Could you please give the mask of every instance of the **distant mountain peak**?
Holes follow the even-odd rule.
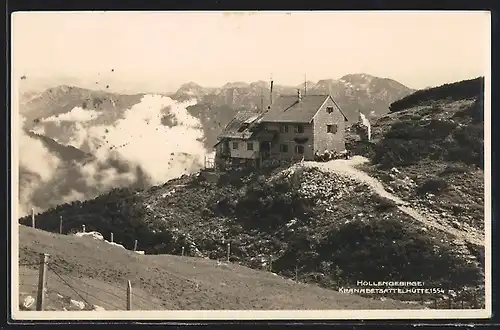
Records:
[[[262,80],[258,80],[260,81],[251,82],[249,86],[255,88],[266,88],[266,89],[270,87],[270,83],[266,81]]]
[[[376,77],[369,74],[363,73],[357,73],[353,74],[347,74],[340,78],[340,81],[352,83],[354,84],[359,83],[366,83],[370,82],[375,79],[378,77]],[[378,78],[378,79],[384,79],[382,78]]]
[[[358,73],[354,73],[345,75],[340,79],[350,78],[354,77],[355,78],[375,78],[375,76],[365,73],[362,72]]]
[[[190,82],[182,84],[179,89],[199,89],[203,88],[202,86],[192,81],[190,81]]]
[[[232,88],[245,88],[250,86],[250,84],[243,82],[229,82],[222,86],[223,89]]]

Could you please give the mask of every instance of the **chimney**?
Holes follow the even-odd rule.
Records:
[[[273,81],[271,76],[270,89],[270,106],[272,105],[273,99]]]
[[[300,89],[299,90],[298,88],[297,93],[298,102],[301,102],[302,98],[302,97]]]

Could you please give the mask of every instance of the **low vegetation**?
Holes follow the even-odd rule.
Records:
[[[436,87],[417,91],[397,101],[393,102],[390,106],[390,111],[395,112],[421,105],[438,100],[449,100],[453,101],[463,99],[472,98],[476,97],[484,92],[484,77],[479,77],[474,79],[461,81],[461,82],[446,84]]]
[[[425,209],[466,231],[471,229],[484,231],[484,124],[483,77],[416,92],[392,104],[391,109],[392,113],[377,120],[372,127],[374,139],[371,143],[365,142],[365,150],[363,154],[372,160],[372,166],[366,166],[365,170],[385,183],[386,187],[405,200],[411,201],[414,206]]]
[[[448,188],[448,182],[441,178],[429,178],[417,187],[417,192],[422,195],[425,195],[430,193],[437,194],[443,193],[445,189]]]
[[[41,228],[51,231],[58,231],[60,215],[64,220],[64,233],[85,224],[87,229],[99,231],[107,238],[112,231],[116,241],[131,249],[136,238],[139,242],[139,248],[149,254],[163,253],[180,254],[184,246],[187,255],[225,260],[228,242],[231,248],[231,261],[257,269],[270,269],[286,277],[294,278],[297,271],[303,281],[334,289],[344,286],[355,286],[357,280],[385,280],[389,279],[424,280],[428,286],[436,285],[459,290],[465,287],[475,287],[481,283],[481,267],[469,261],[474,250],[459,251],[447,235],[430,229],[421,230],[421,224],[399,211],[392,201],[374,195],[367,187],[347,178],[315,169],[301,168],[294,171],[288,168],[278,168],[265,173],[247,173],[243,171],[225,174],[215,180],[195,175],[174,180],[146,191],[115,190],[94,200],[63,205],[37,216],[37,222]],[[20,221],[27,224],[29,219],[25,218]]]
[[[461,115],[445,118],[439,117],[435,118],[431,116],[419,120],[407,119],[395,121],[376,146],[373,158],[374,162],[388,168],[396,166],[404,166],[415,164],[424,159],[451,162],[462,162],[466,164],[483,167],[484,148],[483,135],[483,122],[476,122],[472,117],[467,117],[461,112],[472,112],[471,108],[482,112],[482,100],[466,101],[466,109],[455,112]],[[441,113],[441,111],[435,109],[435,113]]]

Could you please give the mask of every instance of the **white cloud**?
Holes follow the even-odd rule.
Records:
[[[97,119],[101,115],[100,112],[90,109],[84,109],[80,107],[75,107],[70,111],[59,115],[55,115],[47,118],[42,119],[42,122],[53,122],[58,123],[62,121],[75,122],[82,122],[91,121]]]

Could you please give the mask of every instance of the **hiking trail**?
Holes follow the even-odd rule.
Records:
[[[361,156],[355,156],[348,160],[340,159],[325,162],[305,161],[296,166],[304,166],[317,168],[326,172],[333,172],[339,174],[348,176],[360,182],[367,184],[373,191],[379,195],[395,202],[400,210],[415,219],[426,225],[451,234],[460,240],[466,241],[475,245],[484,246],[484,234],[476,230],[464,231],[457,229],[446,223],[444,219],[440,219],[436,214],[429,217],[424,216],[418,211],[410,206],[410,203],[402,199],[387,191],[379,180],[371,176],[365,172],[355,167],[370,161],[366,158]]]

